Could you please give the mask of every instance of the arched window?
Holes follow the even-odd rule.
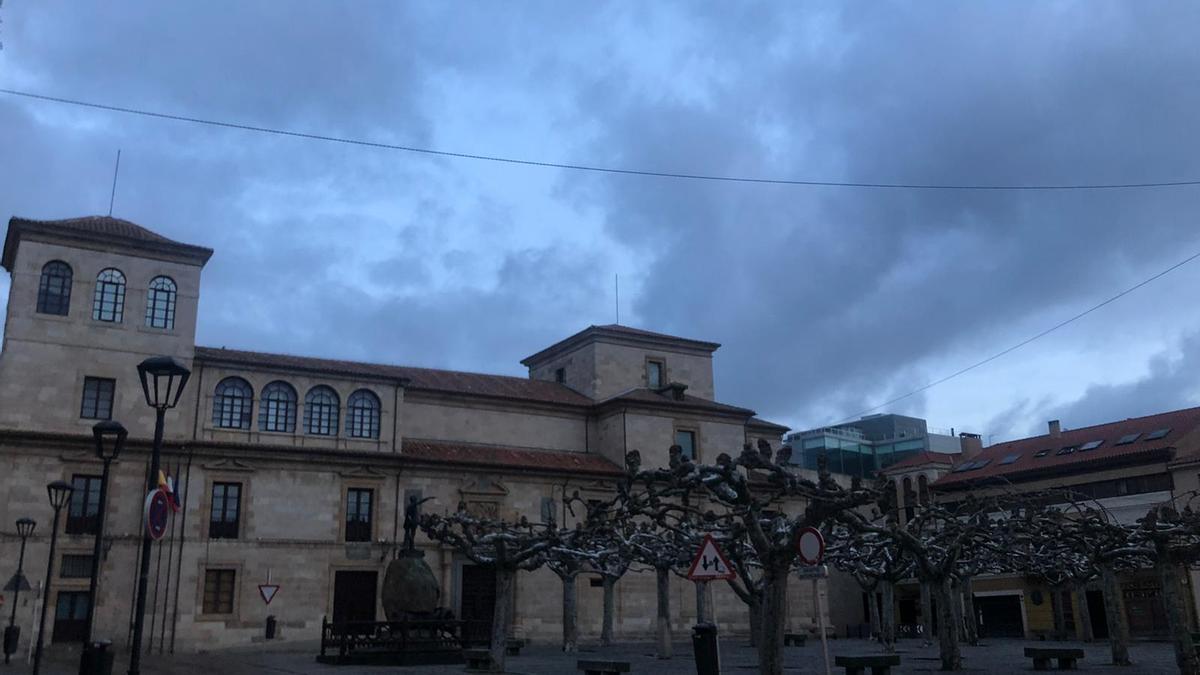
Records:
[[[921,475],[918,479],[919,501],[921,505],[929,505],[929,495],[928,480],[925,475]]]
[[[359,389],[349,396],[347,406],[346,434],[354,438],[379,438],[381,405],[377,396],[371,391],[364,389]]]
[[[176,292],[177,288],[175,283],[171,278],[164,276],[157,276],[150,282],[147,293],[146,306],[146,325],[154,328],[173,329],[175,318]]]
[[[114,268],[108,268],[101,271],[97,278],[94,295],[92,319],[101,321],[119,323],[123,321],[123,307],[125,296],[125,277],[122,272]]]
[[[238,377],[228,377],[219,382],[216,387],[213,402],[212,416],[213,426],[221,428],[244,429],[250,428],[253,393],[251,385],[243,379]]]
[[[47,314],[64,316],[68,315],[73,274],[71,267],[64,262],[55,260],[48,263],[43,267],[40,279],[37,303],[37,312]]]
[[[304,426],[306,433],[316,435],[336,435],[338,429],[339,413],[339,399],[336,393],[329,387],[322,385],[311,388],[306,395],[304,417]]]
[[[297,395],[293,387],[285,382],[275,380],[264,387],[260,399],[260,408],[259,427],[261,431],[290,433],[295,431]]]
[[[913,519],[915,514],[916,494],[913,489],[911,477],[906,476],[903,480],[903,494],[905,514],[906,521]]]

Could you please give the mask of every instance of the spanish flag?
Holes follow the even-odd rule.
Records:
[[[158,486],[164,493],[168,499],[168,503],[173,512],[178,512],[180,509],[175,489],[174,480],[160,469],[158,477]]]

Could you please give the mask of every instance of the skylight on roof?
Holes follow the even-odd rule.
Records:
[[[1022,453],[1016,453],[1005,456],[1000,463],[1002,465],[1007,465],[1012,464],[1017,461],[1020,457]]]
[[[1129,434],[1122,437],[1116,442],[1116,445],[1123,445],[1131,443],[1135,441],[1141,435],[1140,431],[1135,433]]]
[[[991,461],[991,459],[982,459],[984,460],[979,460],[974,463],[973,469],[980,469],[986,467]]]
[[[970,469],[973,462],[967,462],[958,466],[953,469],[952,473],[959,473],[964,472]]]
[[[1093,450],[1099,447],[1103,444],[1104,440],[1099,440],[1095,441],[1090,441],[1079,447],[1080,452]]]
[[[1043,449],[1034,454],[1034,458],[1039,458],[1047,456],[1051,451],[1051,449]]]
[[[1171,430],[1171,428],[1162,428],[1151,432],[1143,439],[1147,441],[1160,439],[1166,436]]]
[[[1058,450],[1055,454],[1058,455],[1065,455],[1073,453],[1077,450],[1079,446],[1065,446]]]

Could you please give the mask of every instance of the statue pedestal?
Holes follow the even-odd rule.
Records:
[[[390,562],[385,573],[382,592],[382,602],[388,621],[400,621],[432,616],[438,608],[441,591],[438,581],[431,568],[425,560],[423,550],[401,550],[399,557]]]

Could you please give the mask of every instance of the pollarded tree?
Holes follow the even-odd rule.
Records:
[[[634,451],[626,460],[636,485],[660,499],[675,498],[681,500],[693,493],[702,493],[739,519],[762,572],[762,629],[758,647],[760,672],[766,675],[783,675],[782,649],[788,577],[797,557],[797,545],[801,531],[808,526],[818,527],[833,520],[841,512],[854,509],[875,500],[878,492],[863,488],[857,481],[849,490],[835,482],[822,465],[817,483],[794,474],[790,462],[791,448],[786,446],[775,453],[766,442],[760,441],[757,448],[747,442],[737,459],[723,453],[716,458],[716,465],[701,465],[683,457],[678,446],[671,447],[669,468],[640,471],[640,457]],[[802,513],[790,515],[784,509],[803,505]]]
[[[895,538],[871,532],[858,533],[841,525],[833,531],[826,549],[825,558],[828,563],[853,576],[868,594],[873,627],[877,628],[880,641],[886,653],[895,652],[895,584],[914,575],[915,563]],[[881,608],[877,609],[874,595],[875,589],[879,589],[881,596]]]
[[[1193,492],[1177,498],[1177,502],[1185,505],[1179,509],[1175,502],[1156,505],[1139,522],[1131,540],[1140,544],[1145,552],[1151,554],[1160,582],[1163,601],[1174,646],[1177,665],[1182,675],[1200,675],[1200,657],[1197,653],[1191,635],[1186,604],[1183,574],[1186,569],[1200,560],[1200,513],[1192,509],[1192,502],[1199,497]]]

